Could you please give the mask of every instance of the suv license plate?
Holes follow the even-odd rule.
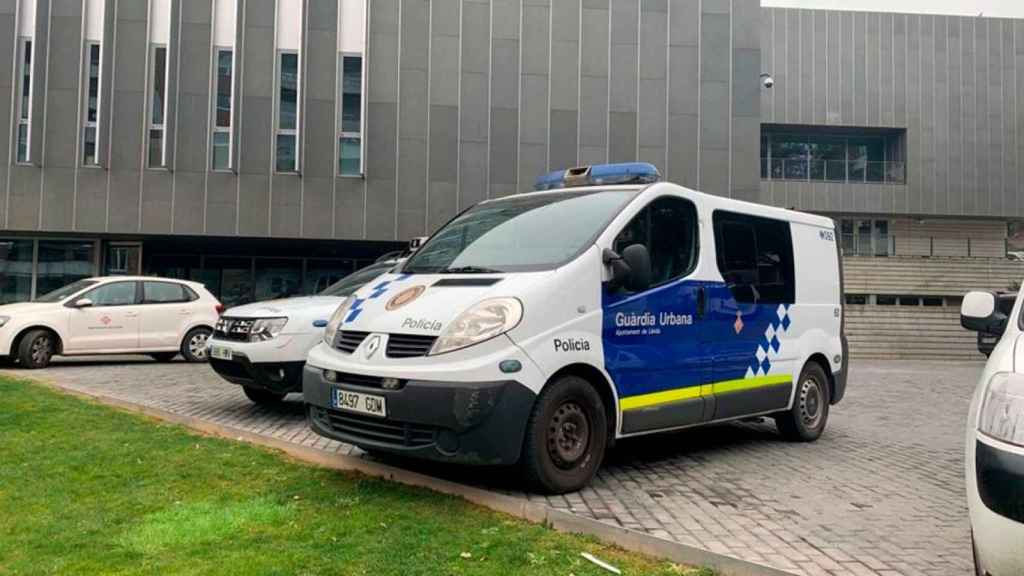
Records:
[[[228,348],[216,345],[210,345],[209,350],[209,354],[211,358],[222,360],[231,361],[233,358],[232,351]]]
[[[335,388],[332,395],[332,407],[340,410],[379,417],[386,417],[386,399],[381,396],[372,395],[348,391]]]

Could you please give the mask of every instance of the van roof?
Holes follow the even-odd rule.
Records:
[[[638,192],[650,189],[654,192],[660,191],[666,188],[682,189],[695,196],[713,209],[729,210],[831,229],[835,227],[834,221],[830,218],[810,213],[787,209],[705,193],[666,181],[661,181],[656,183],[641,185],[623,185],[574,187],[524,192],[508,197],[486,200],[485,202],[499,201],[507,198],[528,195],[549,195],[567,193],[580,193],[591,189],[633,191]]]

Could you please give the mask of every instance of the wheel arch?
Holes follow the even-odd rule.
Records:
[[[829,404],[833,404],[836,397],[836,380],[827,357],[822,352],[815,352],[808,357],[801,368],[801,372],[806,365],[813,363],[819,365],[825,375],[828,382],[829,390]]]
[[[56,347],[55,354],[61,354],[63,351],[63,337],[57,329],[49,325],[43,324],[31,324],[20,329],[11,341],[9,355],[13,356],[17,355],[22,339],[30,332],[34,330],[44,330],[51,333],[56,339]]]
[[[608,377],[599,369],[587,363],[574,363],[562,367],[551,375],[546,383],[550,383],[563,376],[572,375],[579,377],[590,383],[600,396],[604,405],[609,429],[607,438],[609,445],[614,443],[619,427],[618,401],[615,389]]]

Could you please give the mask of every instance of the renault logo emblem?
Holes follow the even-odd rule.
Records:
[[[393,311],[411,302],[420,296],[425,290],[425,286],[421,285],[417,285],[406,289],[400,292],[393,297],[386,303],[385,308],[388,311]]]
[[[365,348],[364,356],[368,359],[372,358],[377,351],[380,347],[381,343],[381,336],[377,335],[373,335],[368,341]]]

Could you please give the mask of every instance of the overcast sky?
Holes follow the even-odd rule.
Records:
[[[846,10],[900,12],[917,12],[934,14],[977,15],[982,12],[985,16],[1024,18],[1024,0],[761,0],[762,6],[776,6]]]

